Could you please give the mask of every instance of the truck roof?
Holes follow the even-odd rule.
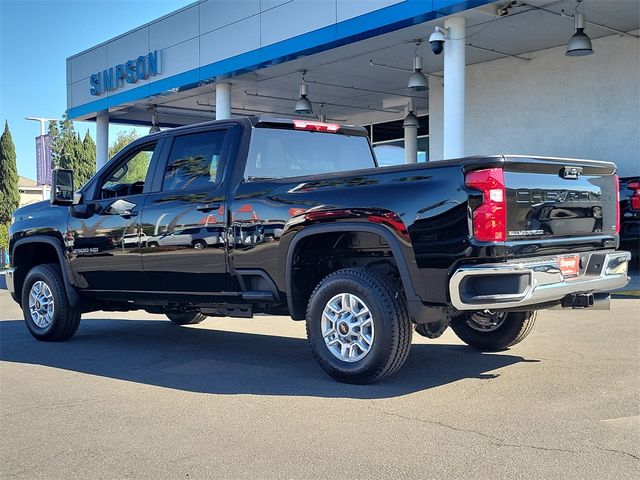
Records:
[[[258,127],[287,129],[310,130],[331,133],[337,133],[358,136],[367,136],[367,130],[363,127],[355,125],[320,122],[313,118],[285,118],[266,115],[252,116],[209,121],[168,129],[142,137],[148,139],[168,133],[179,133],[205,127],[232,123],[243,125],[247,127]]]

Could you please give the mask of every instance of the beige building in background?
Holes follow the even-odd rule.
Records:
[[[19,206],[22,206],[50,199],[50,186],[46,185],[37,185],[36,181],[25,177],[19,176],[19,180],[18,184],[20,196],[20,201]]]

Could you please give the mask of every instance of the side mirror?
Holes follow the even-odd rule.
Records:
[[[72,205],[74,201],[74,186],[73,171],[65,169],[57,169],[52,172],[51,204],[56,205]]]

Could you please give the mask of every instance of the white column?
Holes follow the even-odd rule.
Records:
[[[417,127],[411,127],[409,126],[404,128],[405,159],[405,163],[410,164],[417,163]]]
[[[216,83],[216,106],[215,104],[216,111],[216,120],[226,119],[231,118],[231,85],[228,83]]]
[[[96,117],[96,167],[98,171],[106,164],[109,159],[108,157],[109,133],[109,118],[108,113],[104,112],[105,113],[99,113]]]
[[[443,155],[444,159],[456,158],[464,156],[464,124],[465,102],[465,17],[452,17],[445,20],[444,26],[449,30],[449,37],[444,44],[444,84]]]
[[[406,164],[412,164],[417,163],[417,148],[418,138],[417,134],[418,128],[418,122],[412,115],[406,118],[403,125],[404,129],[404,139],[405,161]]]

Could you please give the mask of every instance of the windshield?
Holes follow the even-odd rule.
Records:
[[[249,181],[261,179],[282,178],[311,175],[369,168],[376,167],[373,155],[366,137],[327,133],[294,130],[254,128],[245,171],[245,179]]]

